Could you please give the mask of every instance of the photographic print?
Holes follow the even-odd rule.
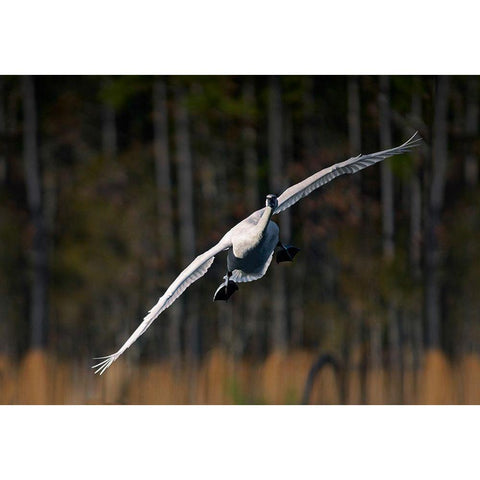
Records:
[[[124,404],[135,405],[232,404],[344,404],[357,405],[480,404],[480,302],[476,295],[480,284],[479,147],[479,78],[475,76],[352,75],[188,76],[6,76],[0,76],[0,404]]]

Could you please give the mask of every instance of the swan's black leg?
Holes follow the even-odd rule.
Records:
[[[280,242],[278,242],[277,247],[279,247],[279,249],[276,254],[276,262],[279,263],[289,261],[289,262],[293,261],[293,260],[295,256],[300,250],[300,249],[296,247],[291,245],[287,245],[285,246]]]
[[[234,292],[238,290],[238,285],[234,282],[229,280],[232,274],[231,272],[227,272],[226,278],[224,282],[218,287],[214,295],[213,300],[216,301],[220,300],[227,301],[231,296]]]

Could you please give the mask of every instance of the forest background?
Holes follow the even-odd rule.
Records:
[[[479,286],[478,77],[344,76],[292,76],[274,77],[216,76],[155,77],[151,76],[0,76],[0,403],[476,403],[480,403],[480,359]],[[282,239],[303,249],[292,264],[272,265],[265,279],[243,286],[226,305],[210,301],[225,268],[221,256],[202,280],[194,284],[103,377],[91,372],[92,357],[116,351],[186,263],[215,243],[229,227],[263,204],[265,193],[276,193],[320,169],[357,154],[373,152],[403,143],[417,129],[426,142],[418,152],[400,156],[351,177],[339,178],[278,217]]]

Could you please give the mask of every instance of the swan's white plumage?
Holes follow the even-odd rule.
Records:
[[[285,210],[316,189],[324,185],[339,176],[346,174],[352,174],[392,156],[405,153],[418,146],[423,141],[417,131],[412,137],[403,144],[394,148],[370,154],[357,156],[322,170],[302,181],[286,189],[278,198],[278,205],[273,214],[277,214]]]
[[[184,269],[144,318],[139,326],[116,353],[108,356],[98,358],[101,362],[93,366],[95,373],[102,373],[130,346],[144,333],[154,320],[180,296],[190,285],[204,275],[213,263],[215,255],[222,251],[232,249],[232,238],[238,242],[237,252],[241,257],[248,249],[248,243],[256,241],[256,233],[252,231],[264,216],[265,208],[255,212],[234,227],[221,239],[219,243],[203,254],[198,256],[188,267]],[[322,170],[285,190],[278,198],[278,204],[272,214],[277,214],[285,210],[316,189],[341,175],[354,173],[394,155],[405,153],[418,146],[423,139],[416,133],[403,144],[394,148],[370,154],[357,156]],[[230,278],[233,282],[247,282],[259,279],[265,274],[271,262],[273,255],[274,246],[263,267],[252,272],[245,272],[239,269],[234,269]],[[269,220],[272,210],[265,220],[270,223]]]
[[[237,283],[248,282],[254,281],[259,279],[264,276],[272,260],[273,256],[273,250],[272,253],[269,257],[267,261],[264,265],[261,271],[257,273],[246,273],[241,270],[235,269],[229,279],[230,280]],[[226,276],[223,278],[226,279]]]

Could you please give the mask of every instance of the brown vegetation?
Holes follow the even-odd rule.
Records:
[[[18,379],[18,403],[23,404],[31,404],[35,405],[42,404],[51,403],[53,399],[51,395],[52,389],[52,376],[49,376],[49,360],[46,353],[39,350],[33,350],[28,353],[20,364]]]
[[[421,376],[420,389],[420,394],[419,403],[426,404],[453,404],[457,402],[457,393],[454,386],[454,376],[452,366],[444,354],[438,350],[432,350],[426,353],[424,361],[424,365]]]
[[[308,373],[317,356],[313,351],[273,352],[261,363],[236,360],[219,347],[209,353],[196,371],[185,367],[179,369],[167,361],[157,363],[130,365],[126,360],[117,362],[105,375],[98,377],[82,365],[56,360],[53,356],[37,350],[28,353],[17,367],[6,357],[0,357],[0,404],[247,404],[297,404],[301,402]],[[362,392],[365,392],[365,403],[375,405],[391,403],[418,404],[480,404],[480,355],[470,354],[453,363],[441,350],[426,351],[421,368],[404,370],[402,378],[390,373],[387,368],[367,369],[364,375],[352,365],[345,373],[337,373],[331,365],[324,366],[314,378],[308,404],[342,404],[342,381],[345,385],[345,402],[349,404],[362,404]],[[392,389],[403,392],[403,402],[396,402],[388,395]],[[399,377],[402,384],[392,385]]]

